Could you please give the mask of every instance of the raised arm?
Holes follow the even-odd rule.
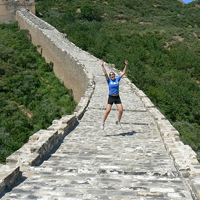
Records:
[[[106,78],[107,81],[108,79],[109,78],[105,68],[104,65],[104,61],[101,59],[100,63],[102,67],[102,69]]]
[[[125,66],[121,75],[120,76],[120,77],[124,76],[124,75],[126,72],[128,64],[128,60],[125,60]]]

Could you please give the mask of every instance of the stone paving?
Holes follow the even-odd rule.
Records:
[[[77,50],[67,39],[64,46],[62,41],[57,41],[60,46],[65,50],[69,52],[81,63],[83,63],[87,71],[94,76],[95,89],[86,111],[74,129],[70,131],[59,145],[41,165],[27,168],[27,170],[23,172],[23,176],[11,189],[6,191],[1,197],[2,200],[23,199],[52,200],[75,200],[82,199],[94,200],[98,199],[129,200],[191,200],[193,199],[190,189],[185,180],[176,169],[173,161],[166,150],[155,121],[134,91],[134,85],[124,76],[120,82],[120,93],[124,109],[122,120],[122,130],[115,125],[118,113],[115,104],[107,119],[104,130],[99,129],[104,114],[108,95],[108,87],[100,65],[100,61],[86,52]],[[108,72],[111,70],[117,72],[111,65],[105,64]],[[50,34],[51,30],[43,30]]]
[[[18,199],[43,199],[47,200],[86,199],[112,199],[116,200],[121,199],[143,200],[150,199],[155,200],[160,199],[165,200],[188,200],[192,199],[189,189],[178,173],[166,151],[155,122],[141,102],[139,98],[134,92],[130,84],[126,82],[126,78],[121,80],[120,91],[124,109],[122,120],[122,129],[118,129],[115,123],[118,114],[115,104],[106,122],[105,129],[101,131],[100,126],[105,109],[107,99],[108,87],[100,67],[98,59],[93,66],[95,79],[95,90],[88,107],[85,113],[77,126],[64,139],[57,150],[46,160],[39,166],[30,168],[24,175],[24,179],[19,182],[11,191],[6,193],[2,198],[3,200]]]

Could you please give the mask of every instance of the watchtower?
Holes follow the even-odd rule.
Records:
[[[17,20],[15,19],[16,11],[22,8],[26,9],[35,14],[35,1],[33,0],[0,0],[0,23],[4,23],[3,22],[7,23]]]

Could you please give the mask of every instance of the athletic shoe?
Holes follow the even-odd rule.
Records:
[[[116,125],[119,126],[117,127],[121,129],[122,127],[120,122],[116,121]]]
[[[103,122],[101,125],[101,129],[103,130],[105,125]]]

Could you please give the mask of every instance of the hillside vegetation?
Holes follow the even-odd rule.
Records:
[[[45,61],[37,51],[36,47],[31,44],[28,31],[22,30],[20,31],[16,22],[11,24],[0,24],[0,163],[4,163],[7,156],[8,156],[18,149],[28,140],[29,136],[41,129],[45,129],[51,125],[53,119],[60,119],[62,114],[71,114],[74,110],[76,105],[73,99],[71,91],[66,89],[62,83],[55,77],[51,65],[47,64]]]
[[[103,58],[106,62],[115,64],[117,68],[122,69],[124,66],[124,59],[129,59],[129,64],[127,74],[131,81],[139,88],[145,92],[152,101],[180,133],[180,137],[185,144],[189,144],[198,155],[200,161],[200,84],[200,19],[200,1],[195,1],[189,4],[183,4],[176,0],[36,0],[37,4],[36,9],[39,17],[56,27],[59,31],[67,34],[69,40],[73,42],[78,46],[99,58]]]

